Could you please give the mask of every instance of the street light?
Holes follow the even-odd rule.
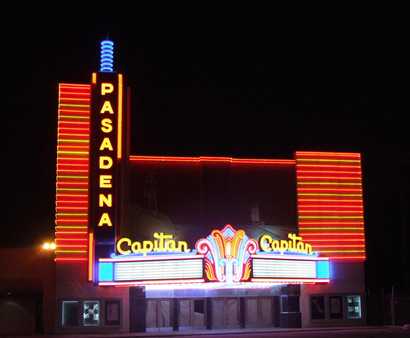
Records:
[[[56,245],[55,242],[51,241],[52,242],[48,241],[47,241],[42,244],[42,250],[47,251],[54,251],[56,249]]]

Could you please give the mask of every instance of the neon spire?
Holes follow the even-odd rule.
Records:
[[[100,72],[113,72],[114,70],[113,63],[114,65],[114,42],[110,40],[106,39],[102,41],[101,40],[100,57]]]

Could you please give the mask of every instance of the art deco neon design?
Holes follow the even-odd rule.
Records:
[[[153,254],[149,256],[134,256],[130,255],[122,256],[116,256],[113,258],[103,258],[99,259],[98,268],[98,280],[101,286],[101,282],[113,282],[117,283],[128,282],[137,283],[140,285],[165,282],[169,280],[173,282],[179,281],[182,282],[204,282],[203,275],[203,256],[195,253],[187,254],[163,254],[159,255]]]
[[[321,255],[340,260],[365,260],[363,196],[361,174],[361,158],[359,153],[309,152],[296,152],[296,166],[299,234],[311,243],[315,251],[316,247]]]
[[[82,262],[87,260],[87,247],[88,239],[87,235],[88,219],[88,188],[89,166],[88,160],[90,131],[90,112],[91,90],[90,85],[61,83],[59,87],[57,152],[56,197],[56,221],[55,234],[57,247],[56,262]]]
[[[113,64],[114,60],[114,44],[112,41],[108,40],[104,40],[101,42],[100,57],[100,72],[113,72],[114,70]]]
[[[237,283],[241,281],[247,281],[251,276],[251,255],[255,253],[258,249],[258,245],[256,241],[248,237],[243,230],[235,230],[232,226],[228,224],[221,230],[214,230],[207,238],[199,240],[195,246],[199,254],[205,255],[204,261],[205,269],[205,274],[208,281],[213,281],[231,283]]]
[[[272,251],[268,252],[259,251],[257,241],[248,237],[243,230],[235,230],[231,225],[227,225],[221,230],[215,230],[206,238],[200,239],[196,244],[196,250],[189,252],[147,252],[146,255],[138,254],[114,255],[110,258],[100,258],[98,262],[98,284],[102,286],[161,285],[184,287],[209,288],[206,283],[213,285],[217,288],[241,287],[250,282],[249,287],[261,287],[262,283],[272,285],[280,283],[290,283],[294,284],[307,283],[328,283],[330,277],[329,258],[307,254],[301,245],[296,245],[301,239],[289,236],[293,246],[300,246],[300,252],[290,252],[278,254]],[[159,242],[154,245],[159,247]]]

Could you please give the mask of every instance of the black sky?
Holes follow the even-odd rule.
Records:
[[[260,22],[244,19],[232,24],[228,21],[217,27],[212,19],[176,25],[177,18],[167,21],[155,20],[125,25],[84,24],[70,25],[64,23],[49,25],[20,24],[5,32],[6,59],[3,63],[5,85],[2,96],[6,103],[2,116],[6,140],[2,157],[4,210],[6,216],[2,222],[3,234],[0,241],[3,246],[31,245],[52,234],[54,209],[57,94],[58,82],[89,82],[91,72],[98,69],[98,42],[108,34],[115,41],[117,68],[124,73],[132,89],[133,111],[133,154],[214,155],[253,157],[290,158],[295,150],[357,151],[363,154],[364,182],[370,263],[374,270],[383,261],[388,283],[400,274],[401,263],[389,264],[397,252],[398,237],[404,223],[409,225],[409,176],[408,69],[407,39],[403,38],[405,26],[391,18],[388,22],[382,17],[371,22],[359,17],[355,24],[349,19],[333,22],[333,16],[325,22],[292,20],[276,23],[264,19]]]

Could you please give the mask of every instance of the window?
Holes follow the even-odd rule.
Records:
[[[325,307],[324,296],[311,296],[311,302],[310,306],[311,310],[311,319],[325,319]]]
[[[343,317],[343,301],[341,296],[330,296],[329,299],[329,315],[330,319],[342,319]]]
[[[281,297],[281,301],[282,305],[281,310],[282,313],[291,313],[300,312],[299,307],[299,296],[294,296],[282,295]]]
[[[80,325],[79,317],[80,303],[79,301],[63,301],[62,304],[62,326],[65,327],[75,327]]]
[[[352,295],[350,296],[346,296],[347,308],[347,319],[360,319],[361,317],[361,303],[360,296],[358,295]]]
[[[121,305],[119,300],[110,300],[105,302],[105,324],[108,325],[120,325],[120,313]]]
[[[98,326],[100,322],[100,305],[99,301],[84,301],[83,304],[83,322],[84,326]]]
[[[195,313],[199,313],[204,314],[205,312],[205,301],[203,300],[194,300],[194,311]]]

